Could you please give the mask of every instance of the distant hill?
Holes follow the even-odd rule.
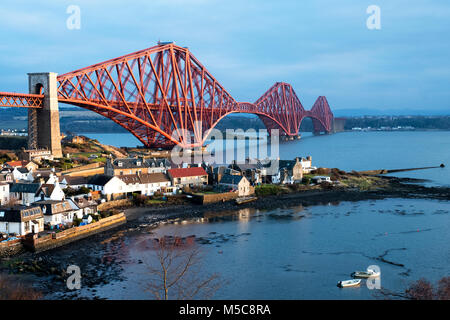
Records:
[[[343,117],[352,118],[352,120],[347,122],[347,126],[351,125],[356,126],[362,126],[376,123],[381,124],[395,124],[400,122],[375,121],[357,121],[353,118],[359,118],[367,116],[379,117],[388,116],[396,117],[401,116],[430,117],[442,116],[445,120],[438,121],[436,120],[417,119],[416,124],[421,124],[417,127],[436,128],[441,129],[447,126],[447,120],[445,116],[450,116],[450,110],[415,110],[401,109],[383,110],[358,108],[360,109],[337,109],[332,111],[336,117]],[[112,121],[86,109],[70,106],[60,106],[60,126],[62,132],[85,133],[124,133],[128,131]],[[248,114],[234,114],[224,118],[218,125],[216,129],[223,130],[230,128],[239,128],[245,130],[252,128],[256,130],[265,128],[263,123],[257,116]],[[0,126],[5,129],[27,129],[27,109],[23,108],[2,108],[0,111]],[[312,122],[308,117],[302,124],[301,131],[312,131]],[[411,120],[401,120],[402,124],[408,123],[414,126]]]
[[[360,108],[356,109],[336,109],[332,110],[335,117],[350,117],[373,116],[446,116],[450,115],[450,107],[448,110],[440,109],[371,109]]]

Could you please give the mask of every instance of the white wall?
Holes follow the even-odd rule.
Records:
[[[15,233],[21,235],[22,235],[22,228],[21,223],[13,222],[0,222],[0,232],[7,233]]]
[[[0,184],[0,205],[3,205],[8,202],[10,197],[9,190],[9,184]]]

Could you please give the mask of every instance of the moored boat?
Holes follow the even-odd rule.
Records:
[[[378,277],[380,276],[380,272],[378,272],[372,269],[367,269],[367,271],[356,271],[352,273],[352,277],[357,278],[371,278]]]
[[[340,281],[338,282],[338,286],[343,288],[346,287],[352,287],[359,286],[361,282],[361,279],[351,279],[353,280],[348,280]]]
[[[248,196],[250,197],[242,197],[238,198],[235,200],[237,205],[250,202],[257,200],[257,197],[253,196]]]

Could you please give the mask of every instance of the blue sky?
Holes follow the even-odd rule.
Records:
[[[155,45],[158,40],[175,41],[178,45],[187,46],[237,101],[256,101],[276,80],[291,83],[304,106],[309,109],[319,95],[326,95],[333,109],[366,108],[387,110],[402,109],[450,109],[450,3],[446,0],[300,0],[296,1],[230,0],[199,0],[95,1],[89,0],[45,1],[14,1],[0,3],[0,91],[27,92],[27,72],[53,71],[61,74],[105,60]],[[365,11],[369,5],[378,5],[381,9],[381,30],[370,30],[365,26],[368,15]],[[68,5],[78,5],[81,9],[81,30],[66,29]]]

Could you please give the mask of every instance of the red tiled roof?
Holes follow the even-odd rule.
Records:
[[[15,167],[22,167],[26,166],[29,162],[30,161],[22,160],[23,161],[17,160],[19,161],[12,161],[6,162],[7,165],[14,168]]]
[[[206,176],[207,174],[205,170],[201,167],[193,167],[189,168],[181,168],[169,169],[168,171],[170,175],[174,178],[190,177],[197,176]]]

